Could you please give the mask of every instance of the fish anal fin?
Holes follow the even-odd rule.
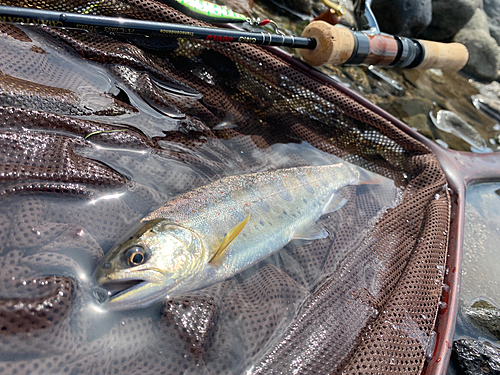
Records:
[[[336,194],[334,194],[323,210],[323,214],[327,214],[332,213],[338,210],[344,206],[347,202],[347,199],[340,197]]]
[[[250,213],[246,218],[234,226],[226,235],[222,241],[213,257],[210,259],[209,263],[216,266],[221,264],[221,261],[226,249],[229,245],[240,233],[248,222],[250,218]]]
[[[329,236],[329,234],[324,228],[315,223],[304,227],[295,232],[291,240],[301,240],[310,241],[325,238]]]

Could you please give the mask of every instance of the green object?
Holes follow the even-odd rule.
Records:
[[[249,18],[244,15],[239,14],[224,6],[217,5],[217,4],[202,0],[175,0],[174,7],[183,12],[197,19],[198,19],[213,23],[218,23],[222,22],[227,23],[243,23]],[[104,0],[98,0],[93,2],[86,8],[79,13],[84,14],[93,14],[94,10],[95,10],[104,4]],[[167,2],[170,6],[171,1]],[[175,7],[177,4],[181,7]]]
[[[186,9],[178,9],[182,11],[187,10],[188,15],[192,16],[195,18],[213,23],[218,23],[222,22],[227,23],[242,23],[247,21],[248,17],[242,14],[237,13],[224,6],[222,6],[203,0],[176,0],[176,3]]]

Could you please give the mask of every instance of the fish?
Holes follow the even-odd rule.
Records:
[[[339,210],[346,202],[339,192],[344,186],[366,183],[381,183],[382,178],[348,163],[342,162],[333,165],[300,167],[226,177],[178,196],[142,219],[134,233],[108,252],[97,267],[93,276],[96,287],[106,291],[107,296],[101,303],[102,307],[109,310],[124,310],[146,307],[162,299],[171,299],[227,279],[257,263],[279,250],[293,240],[312,241],[328,237],[329,233],[316,223],[321,216]]]

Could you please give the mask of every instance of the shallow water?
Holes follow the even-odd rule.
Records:
[[[482,152],[500,152],[500,128],[497,110],[500,106],[499,82],[481,83],[461,73],[442,71],[438,69],[421,70],[417,69],[399,69],[359,66],[335,66],[328,65],[317,68],[341,84],[362,95],[428,138],[447,148],[461,151]],[[253,11],[261,18],[270,18],[276,21],[282,31],[290,35],[300,35],[305,27],[315,16],[295,15],[283,8],[278,9],[267,1],[254,4]],[[442,130],[434,124],[430,115],[431,111],[435,117],[440,110],[452,111],[463,120],[456,125],[449,123],[453,129]],[[478,105],[478,94],[485,98],[482,105]],[[290,50],[295,56],[300,57],[300,50]],[[349,5],[342,1],[337,2],[349,9]],[[471,143],[471,128],[476,139]],[[351,16],[345,15],[346,22],[351,22]],[[464,133],[463,128],[469,129]],[[465,122],[465,126],[459,124]]]
[[[499,308],[500,304],[500,264],[498,250],[498,245],[500,241],[500,183],[477,184],[468,188],[466,194],[465,229],[462,266],[463,265],[459,304],[459,313],[456,327],[455,340],[470,338],[490,342],[498,347],[499,342],[497,338],[479,325],[471,321],[465,311],[477,301],[484,300]],[[455,369],[451,366],[448,375],[455,374]]]

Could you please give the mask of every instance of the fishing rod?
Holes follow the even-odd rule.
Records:
[[[159,22],[122,18],[89,15],[19,7],[0,6],[0,23],[8,23],[32,25],[45,25],[51,27],[58,27],[78,29],[90,32],[101,32],[132,35],[139,34],[151,36],[155,35],[169,37],[199,39],[220,42],[229,42],[246,43],[270,46],[281,46],[297,48],[315,49],[317,40],[311,38],[292,36],[287,36],[283,34],[272,34],[266,31],[250,32],[211,27],[204,27],[170,23]]]
[[[218,42],[226,42],[247,43],[268,46],[282,46],[302,49],[302,56],[309,65],[318,66],[326,64],[341,65],[374,65],[378,66],[427,69],[432,68],[454,71],[461,70],[468,61],[469,55],[465,46],[459,43],[441,43],[362,31],[356,31],[332,25],[323,21],[312,21],[304,30],[301,37],[281,34],[272,34],[266,31],[252,32],[211,27],[205,27],[113,17],[98,16],[19,7],[0,6],[0,23],[8,23],[28,25],[40,25],[85,30],[89,32],[101,32],[130,35],[139,34],[151,36],[156,35],[167,37],[200,39]]]

